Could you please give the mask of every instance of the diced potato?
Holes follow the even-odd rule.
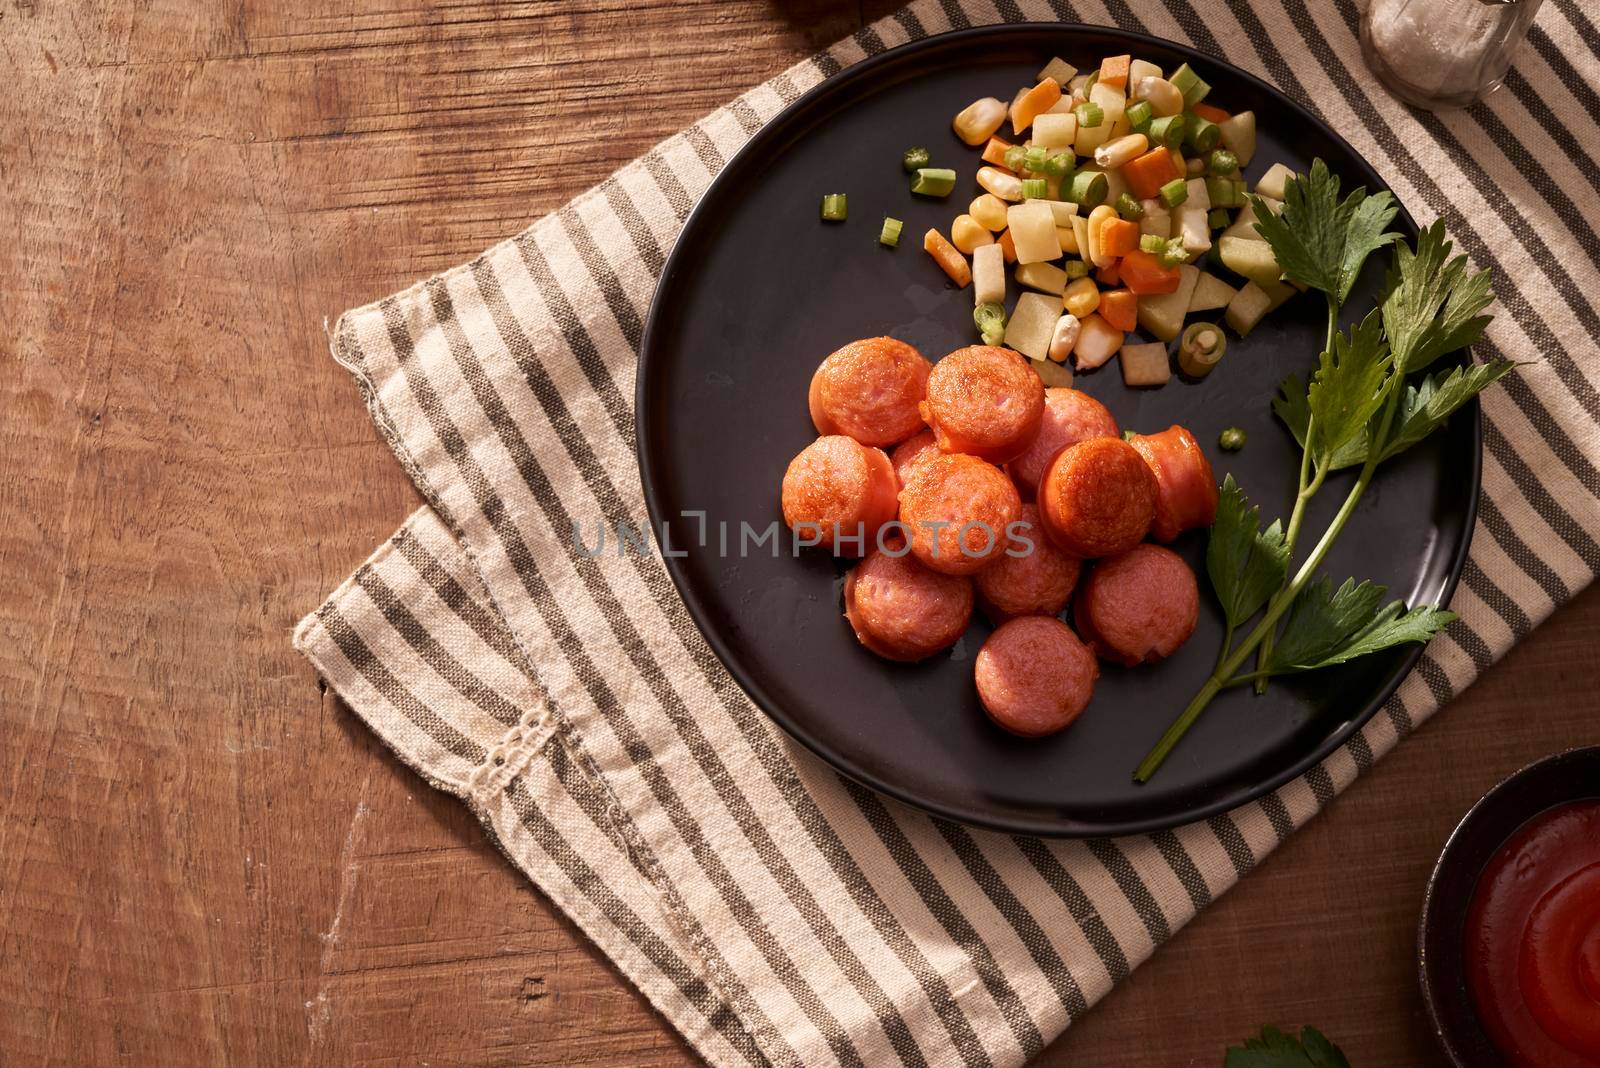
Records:
[[[1066,92],[1065,87],[1062,97],[1043,114],[1058,114],[1071,113],[1079,101],[1076,100]]]
[[[1074,378],[1072,370],[1063,365],[1047,360],[1030,360],[1030,365],[1038,374],[1044,386],[1048,388],[1069,388],[1073,386]]]
[[[1006,268],[1003,249],[997,242],[977,247],[972,254],[972,264],[975,306],[990,302],[1003,304],[1006,296]]]
[[[1207,272],[1201,272],[1199,276],[1187,309],[1190,312],[1212,310],[1227,307],[1236,292],[1235,287]]]
[[[1210,210],[1212,206],[1204,178],[1191,178],[1186,182],[1187,196],[1184,202],[1184,206],[1197,207],[1206,212]],[[1192,162],[1201,162],[1203,167],[1203,161],[1189,161]]]
[[[1075,238],[1074,243],[1076,247],[1074,253],[1080,256],[1084,255],[1088,246],[1088,233],[1087,216],[1072,216],[1071,223]]]
[[[1113,326],[1097,314],[1081,317],[1079,336],[1073,352],[1075,367],[1079,372],[1103,366],[1122,346],[1125,339],[1124,332]]]
[[[1063,269],[1052,264],[1035,262],[1019,266],[1014,272],[1014,276],[1019,284],[1028,288],[1060,296],[1063,292],[1067,283],[1066,273]]]
[[[1184,320],[1201,272],[1191,264],[1182,264],[1180,268],[1180,282],[1177,290],[1170,294],[1146,294],[1141,296],[1138,303],[1138,323],[1142,329],[1166,342],[1174,341],[1181,332]]]
[[[1280,281],[1259,286],[1267,295],[1269,299],[1268,312],[1274,310],[1300,291],[1286,282]]]
[[[1220,238],[1242,238],[1250,240],[1265,241],[1254,227],[1259,217],[1256,212],[1252,201],[1247,198],[1245,203],[1229,226],[1222,231]],[[1276,201],[1265,201],[1270,208],[1276,204],[1281,210],[1281,203]]]
[[[1128,79],[1128,91],[1130,98],[1136,98],[1135,87],[1139,86],[1145,78],[1162,78],[1162,69],[1157,65],[1141,59],[1133,59],[1130,64]]]
[[[1089,90],[1088,101],[1100,105],[1103,113],[1103,121],[1097,127],[1079,127],[1075,139],[1075,152],[1081,156],[1092,156],[1095,149],[1112,137],[1115,132],[1114,128],[1124,116],[1126,101],[1123,91],[1097,81]]]
[[[1043,360],[1047,358],[1056,323],[1061,314],[1060,304],[1054,297],[1036,293],[1022,293],[1005,329],[1005,344],[1032,359]]]
[[[1068,111],[1063,113],[1047,112],[1036,117],[1033,124],[1031,139],[1031,144],[1049,149],[1066,148],[1073,145],[1077,130],[1078,121],[1076,115]]]
[[[1280,280],[1281,269],[1268,242],[1237,237],[1224,237],[1219,240],[1218,255],[1223,265],[1238,274],[1262,286],[1274,284]]]
[[[1242,111],[1233,115],[1228,119],[1218,124],[1221,142],[1225,148],[1234,153],[1241,168],[1248,166],[1256,151],[1256,118],[1253,111]]]
[[[1065,201],[1053,200],[1047,202],[1054,216],[1056,227],[1071,227],[1073,217],[1079,214],[1079,208],[1077,204]]]
[[[1145,343],[1122,347],[1119,357],[1125,385],[1132,387],[1152,387],[1164,385],[1172,378],[1166,345],[1161,343]]]
[[[1048,261],[1060,258],[1062,254],[1056,231],[1054,215],[1047,202],[1032,201],[1008,207],[1008,225],[1019,264]]]
[[[1294,172],[1280,162],[1274,164],[1258,181],[1254,190],[1258,195],[1280,201],[1286,200],[1286,185],[1289,178],[1294,177]]]
[[[1271,308],[1271,299],[1264,290],[1253,282],[1249,282],[1237,292],[1225,310],[1225,321],[1242,337],[1247,336]]]
[[[1171,213],[1160,200],[1152,198],[1141,201],[1144,213],[1140,223],[1140,235],[1153,235],[1166,239],[1171,237]]]
[[[1212,244],[1206,208],[1186,202],[1174,210],[1172,217],[1172,237],[1181,237],[1186,251],[1196,255],[1211,248]]]
[[[1077,74],[1077,69],[1058,57],[1054,57],[1040,70],[1034,82],[1040,82],[1047,78],[1052,78],[1060,85],[1067,86]]]

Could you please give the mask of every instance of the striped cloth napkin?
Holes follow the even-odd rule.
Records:
[[[1596,281],[1600,242],[1578,206],[1600,195],[1595,143],[1576,140],[1599,113],[1600,34],[1577,0],[1546,3],[1516,68],[1489,104],[1443,117],[1409,111],[1379,89],[1361,61],[1352,0],[996,0],[921,0],[733,101],[533,227],[462,266],[340,319],[333,354],[352,371],[378,424],[428,502],[297,630],[295,642],[349,706],[424,779],[468,803],[514,863],[585,931],[708,1061],[718,1065],[1017,1065],[1039,1051],[1181,927],[1575,591],[1600,568],[1600,407]],[[790,743],[742,694],[696,632],[657,557],[590,558],[574,546],[572,518],[642,519],[630,406],[642,319],[665,256],[697,196],[745,139],[803,91],[865,55],[956,26],[1031,19],[1111,23],[1168,37],[1248,67],[1320,114],[1379,169],[1422,224],[1439,216],[1479,267],[1493,267],[1498,313],[1481,353],[1532,362],[1486,399],[1484,494],[1470,562],[1453,606],[1460,614],[1382,713],[1323,764],[1260,802],[1176,831],[1117,840],[1050,841],[973,831],[893,804],[839,777]]]

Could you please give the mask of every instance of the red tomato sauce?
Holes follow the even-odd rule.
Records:
[[[1467,917],[1465,955],[1468,985],[1477,1013],[1490,1039],[1513,1068],[1600,1068],[1600,799],[1557,806],[1526,822],[1493,856],[1478,881]]]

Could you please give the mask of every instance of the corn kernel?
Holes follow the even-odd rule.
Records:
[[[1063,300],[1064,310],[1082,320],[1094,312],[1098,307],[1100,300],[1099,290],[1093,279],[1081,278],[1068,285],[1064,291]]]

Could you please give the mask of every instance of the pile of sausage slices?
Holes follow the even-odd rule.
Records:
[[[1166,658],[1191,636],[1198,616],[1197,580],[1183,558],[1158,544],[1213,522],[1219,496],[1210,465],[1191,433],[1178,425],[1154,435],[1123,435],[1104,405],[1075,388],[1046,388],[1022,356],[1007,348],[962,347],[932,364],[911,345],[885,336],[849,343],[823,360],[810,383],[808,408],[820,436],[791,461],[781,484],[784,519],[801,541],[859,560],[844,585],[845,615],[864,648],[891,661],[919,661],[950,647],[966,632],[975,603],[996,626],[975,659],[975,681],[982,704],[997,726],[1033,738],[1062,730],[1079,716],[1091,698],[1101,659],[1130,666]],[[1072,627],[1059,618],[1071,603]]]

